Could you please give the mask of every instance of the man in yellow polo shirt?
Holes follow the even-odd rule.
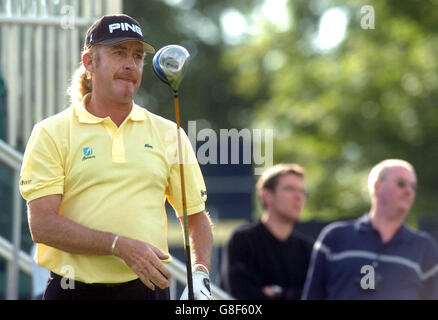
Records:
[[[25,151],[20,180],[20,190],[28,205],[29,225],[33,240],[38,243],[35,259],[37,263],[51,270],[44,299],[168,299],[170,273],[164,265],[172,260],[168,252],[165,202],[167,198],[181,219],[182,213],[179,169],[176,154],[176,124],[137,106],[133,101],[141,82],[145,53],[155,53],[154,47],[145,42],[138,22],[126,15],[102,16],[87,32],[81,66],[76,72],[69,90],[72,101],[70,108],[35,125]],[[212,246],[211,222],[205,211],[206,192],[203,177],[187,136],[183,134],[184,161],[188,216],[192,253],[195,299],[210,299],[208,272]]]

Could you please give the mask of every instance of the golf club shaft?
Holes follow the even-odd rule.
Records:
[[[178,151],[179,167],[180,171],[181,183],[181,190],[183,213],[184,236],[185,244],[186,261],[187,269],[188,300],[194,300],[193,286],[192,275],[191,256],[190,245],[189,232],[187,212],[186,197],[184,176],[184,172],[182,150],[181,138],[180,129],[180,118],[179,105],[178,92],[174,92],[174,99],[175,111],[177,127]]]

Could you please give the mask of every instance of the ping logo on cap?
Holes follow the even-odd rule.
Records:
[[[121,29],[123,31],[128,31],[130,30],[139,34],[139,35],[143,36],[142,32],[139,26],[138,26],[134,24],[130,24],[126,22],[121,22],[123,23],[115,23],[111,24],[108,26],[109,30],[110,33],[114,33],[112,32],[117,29]]]

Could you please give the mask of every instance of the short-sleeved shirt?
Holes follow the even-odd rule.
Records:
[[[96,117],[86,110],[85,105],[92,96],[86,95],[83,101],[35,125],[25,151],[20,180],[20,190],[22,195],[28,202],[47,195],[62,194],[59,215],[92,229],[113,233],[150,243],[168,254],[167,235],[167,219],[165,205],[166,198],[180,217],[182,215],[182,207],[180,173],[177,151],[178,142],[176,124],[133,104],[130,114],[118,128],[109,117],[103,118]],[[119,257],[108,256],[72,254],[40,243],[35,258],[36,262],[62,276],[65,270],[74,270],[74,274],[68,275],[76,280],[91,283],[116,283],[129,281],[138,277]],[[205,210],[206,190],[202,174],[187,136],[181,128],[187,211],[189,215]]]
[[[314,246],[311,261],[302,299],[326,299],[357,300],[369,299],[378,300],[397,300],[438,299],[438,248],[436,242],[426,233],[410,229],[404,223],[389,242],[383,243],[379,233],[372,225],[368,213],[357,220],[333,223],[324,228]]]

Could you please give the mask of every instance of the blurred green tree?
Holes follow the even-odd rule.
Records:
[[[414,2],[384,1],[346,1],[299,0],[287,2],[292,22],[290,29],[277,32],[270,23],[265,23],[260,34],[226,53],[225,64],[230,70],[236,70],[232,90],[250,101],[256,107],[250,121],[257,127],[274,128],[274,158],[276,162],[298,162],[307,168],[309,187],[312,196],[306,207],[304,218],[329,220],[356,216],[368,210],[367,176],[372,166],[386,158],[401,158],[410,161],[417,170],[419,189],[410,222],[414,223],[420,216],[434,215],[438,199],[438,170],[434,159],[438,152],[438,118],[435,113],[438,82],[438,66],[436,56],[438,45],[438,11],[435,1]],[[347,22],[345,38],[339,45],[326,50],[316,43],[319,24],[325,12],[335,8],[343,12]],[[375,29],[362,29],[361,22],[365,15],[360,9],[365,5],[373,5],[375,16]],[[328,30],[340,22],[332,19],[325,27],[326,37],[331,36]],[[264,91],[267,98],[261,98],[260,91]],[[247,77],[253,78],[245,83]]]

